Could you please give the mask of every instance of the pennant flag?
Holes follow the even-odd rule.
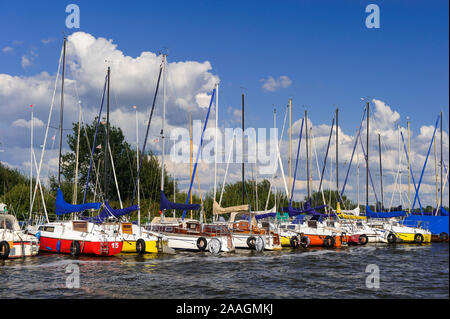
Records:
[[[100,144],[95,148],[98,149],[102,149],[102,145]]]
[[[51,139],[54,141],[56,137],[56,135],[54,135],[54,137],[53,135]]]
[[[33,104],[31,104],[30,107],[31,109],[33,106]]]

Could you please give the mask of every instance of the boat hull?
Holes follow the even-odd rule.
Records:
[[[136,245],[137,241],[132,241],[124,240],[123,242],[122,253],[137,253]],[[145,253],[158,253],[157,242],[156,240],[145,240]]]
[[[9,253],[8,258],[11,259],[36,256],[38,254],[39,250],[39,243],[35,242],[9,242],[10,249]]]
[[[87,241],[77,240],[80,244],[80,254],[85,255],[111,256],[119,254],[122,250],[123,245],[122,241]],[[42,236],[40,238],[40,251],[56,253],[71,254],[71,246],[74,240],[70,239],[61,239]]]

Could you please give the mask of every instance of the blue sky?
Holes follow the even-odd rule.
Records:
[[[212,72],[220,76],[222,104],[239,106],[241,87],[246,87],[248,125],[263,121],[270,123],[272,104],[279,106],[286,104],[289,97],[293,98],[295,117],[300,117],[306,105],[312,119],[331,118],[331,111],[338,105],[341,109],[342,127],[353,128],[360,117],[360,97],[368,96],[378,98],[393,106],[400,114],[411,116],[413,128],[433,121],[439,111],[448,109],[448,58],[449,52],[448,1],[245,1],[237,3],[230,1],[166,1],[162,2],[132,1],[76,1],[81,11],[81,30],[94,35],[113,39],[124,53],[134,57],[144,50],[155,52],[168,47],[170,60],[185,60],[210,61],[213,67]],[[0,1],[0,46],[5,47],[18,40],[25,42],[15,51],[26,50],[35,45],[38,55],[33,66],[23,71],[18,54],[0,57],[0,69],[3,74],[28,75],[45,70],[54,72],[63,31],[69,34],[73,31],[65,28],[65,6],[71,2],[57,1]],[[260,79],[285,75],[293,81],[291,86],[273,93],[262,91]],[[366,29],[364,22],[366,17],[365,8],[368,3],[378,3],[381,14],[381,29]],[[48,38],[58,39],[49,45],[43,45],[39,40]]]
[[[352,135],[362,116],[363,104],[361,96],[381,101],[400,114],[400,122],[404,126],[407,115],[411,118],[412,129],[417,137],[422,127],[433,125],[439,112],[444,111],[444,128],[448,132],[449,70],[449,1],[358,1],[354,0],[324,1],[122,1],[0,1],[0,74],[28,78],[32,78],[44,71],[55,75],[63,36],[82,31],[96,38],[110,39],[124,55],[136,58],[144,51],[157,52],[164,50],[169,52],[169,62],[210,61],[212,68],[209,73],[220,77],[220,119],[225,121],[232,114],[229,109],[240,110],[241,92],[246,94],[246,126],[271,127],[273,105],[277,106],[280,126],[288,99],[293,98],[293,121],[299,120],[306,107],[314,124],[330,124],[336,106],[340,108],[340,126],[346,134]],[[65,28],[66,6],[75,2],[81,10],[81,29],[69,29]],[[366,6],[373,3],[380,7],[380,29],[369,29],[365,26]],[[281,76],[289,77],[291,84],[272,91],[263,90],[263,82],[270,77],[277,79]],[[9,123],[0,119],[0,134],[7,136]],[[23,168],[24,157],[8,161],[11,165]],[[22,136],[24,153],[27,147],[28,133]],[[45,122],[48,106],[38,117]],[[23,55],[30,59],[29,65],[23,67]],[[423,138],[420,155],[427,149]],[[7,145],[10,141],[0,135],[0,141]],[[17,118],[25,118],[24,112],[17,111]],[[17,110],[9,107],[6,111],[13,113]],[[20,104],[34,103],[22,99]],[[29,92],[24,89],[21,94],[26,96]],[[234,125],[240,126],[235,118]],[[0,87],[0,108],[2,96]]]

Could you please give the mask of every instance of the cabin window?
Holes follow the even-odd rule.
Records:
[[[188,228],[190,229],[194,229],[194,231],[197,227],[197,224],[188,224]]]
[[[295,228],[295,226],[294,225],[290,225],[289,224],[288,229],[294,230]]]
[[[307,227],[313,228],[317,228],[317,221],[313,220],[309,220],[307,224],[309,226]]]
[[[125,234],[132,234],[132,224],[130,223],[123,223],[122,226],[122,232]]]
[[[56,227],[52,226],[41,226],[37,229],[40,231],[53,232],[54,232],[54,228]]]
[[[88,227],[87,222],[79,221],[73,221],[73,230],[76,231],[82,232],[86,232],[88,231]]]

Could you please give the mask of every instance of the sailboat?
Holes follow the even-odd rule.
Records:
[[[369,135],[370,103],[367,101],[366,108],[366,130],[367,128],[366,137],[366,148],[365,150],[360,135],[359,137],[362,150],[365,157],[366,171],[366,214],[367,222],[370,227],[378,232],[390,243],[402,242],[411,243],[426,243],[431,241],[431,233],[424,229],[417,227],[412,227],[406,226],[401,220],[406,216],[406,212],[402,211],[380,212],[373,212],[369,205],[369,177],[373,188],[373,183],[369,167]]]
[[[69,220],[50,222],[46,214],[46,222],[39,225],[29,225],[28,230],[40,240],[40,251],[71,254],[72,256],[87,255],[112,256],[120,253],[122,249],[122,240],[117,236],[111,236],[106,233],[102,227],[94,223],[79,219],[76,213],[81,213],[87,210],[97,210],[101,208],[101,203],[96,203],[70,204],[65,201],[60,187],[61,183],[61,159],[63,120],[64,93],[65,60],[66,54],[66,39],[64,37],[62,57],[62,73],[61,96],[60,119],[59,132],[60,130],[59,153],[58,186],[55,204],[55,212],[58,217],[72,214],[73,218]],[[45,149],[45,141],[41,156],[41,164]],[[37,175],[39,180],[40,169]],[[50,111],[49,121],[50,123],[51,109]]]
[[[445,167],[443,160],[443,115],[441,111],[440,116],[440,188],[439,186],[440,194],[439,194],[438,190],[436,195],[438,198],[436,209],[431,213],[424,213],[423,211],[416,213],[411,210],[411,213],[405,217],[405,221],[408,225],[417,227],[424,224],[427,225],[431,233],[431,242],[449,242],[449,213],[443,206],[443,194],[448,181],[448,173],[449,173]],[[422,176],[425,169],[431,147],[431,143],[424,165],[422,172]],[[445,183],[443,183],[443,167],[446,171]],[[436,143],[436,138],[433,134],[432,142]],[[417,191],[418,193],[420,186],[420,181]],[[438,174],[436,167],[436,175]]]
[[[37,238],[29,234],[25,234],[21,229],[15,216],[8,213],[6,204],[0,202],[0,259],[18,258],[25,257],[36,256],[39,251],[39,242]]]

